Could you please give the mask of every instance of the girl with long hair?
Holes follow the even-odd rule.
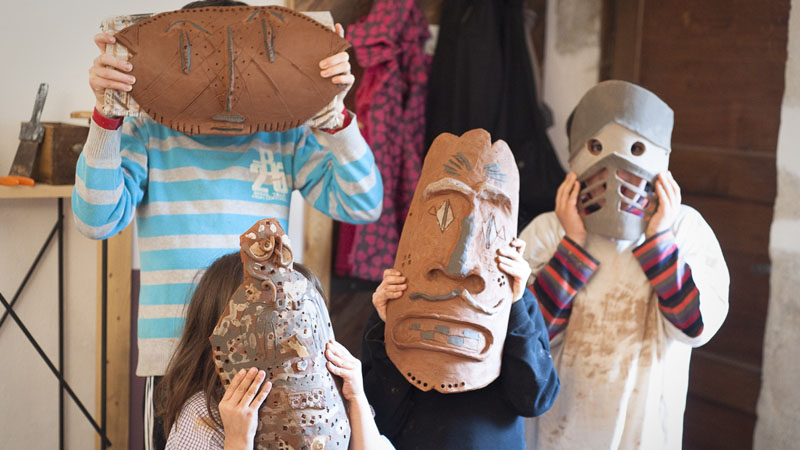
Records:
[[[240,255],[236,252],[220,257],[202,275],[187,308],[185,330],[156,393],[157,413],[162,419],[167,437],[166,449],[252,449],[258,422],[258,409],[268,396],[272,386],[263,370],[252,369],[238,372],[227,390],[223,388],[215,369],[208,338],[212,333],[230,298],[243,280],[243,270]],[[352,450],[394,449],[390,442],[378,432],[364,392],[360,361],[354,357],[339,342],[331,341],[327,345],[326,354],[329,371],[343,379],[342,395],[348,402],[349,416],[352,433],[350,444]],[[294,263],[294,268],[304,275],[324,297],[324,292],[316,276],[299,263]]]

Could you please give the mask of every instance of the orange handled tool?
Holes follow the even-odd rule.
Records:
[[[29,177],[13,175],[6,176],[0,177],[0,185],[11,186],[17,186],[21,185],[28,186],[33,186],[35,183],[33,179]]]

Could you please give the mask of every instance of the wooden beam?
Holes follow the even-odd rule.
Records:
[[[643,0],[605,0],[603,6],[603,22],[601,26],[601,80],[610,79],[617,79],[629,81],[636,83],[640,83],[641,44],[644,4]]]
[[[329,217],[315,209],[308,202],[304,202],[304,232],[303,259],[304,265],[310,269],[319,279],[325,291],[327,299],[330,295],[330,288],[332,256],[333,221]]]
[[[129,429],[129,416],[130,338],[131,284],[132,226],[128,226],[125,230],[108,239],[107,268],[106,278],[107,282],[107,305],[106,316],[107,320],[106,389],[106,432],[113,449],[124,449],[128,447]],[[96,396],[96,419],[100,423],[101,401],[101,371],[102,361],[101,357],[102,285],[103,276],[102,269],[102,241],[97,243],[98,278],[97,343]],[[95,440],[95,448],[101,448],[99,436]]]

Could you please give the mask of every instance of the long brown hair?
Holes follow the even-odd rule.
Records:
[[[177,348],[169,363],[166,373],[156,388],[157,413],[163,420],[165,436],[169,435],[172,427],[176,422],[185,403],[191,396],[200,391],[204,393],[208,416],[219,431],[223,428],[216,412],[224,391],[213,361],[209,339],[230,298],[243,281],[243,270],[239,251],[221,257],[209,266],[199,281],[187,307],[185,327]],[[306,277],[322,295],[323,299],[327,299],[316,276],[300,263],[294,263],[294,268]]]

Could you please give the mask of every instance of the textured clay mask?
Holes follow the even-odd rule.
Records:
[[[492,143],[490,134],[481,128],[457,136],[445,133],[437,137],[427,154],[400,240],[394,267],[407,277],[408,287],[403,296],[388,303],[385,340],[387,353],[395,365],[411,384],[424,391],[432,389],[445,393],[460,392],[482,388],[499,376],[502,352],[513,297],[508,276],[499,270],[496,263],[497,249],[508,244],[516,235],[518,207],[519,175],[513,155],[504,141]]]
[[[243,135],[263,131],[283,131],[299,126],[330,103],[345,87],[320,76],[319,61],[347,49],[350,45],[336,34],[311,18],[286,8],[270,6],[266,7],[215,7],[181,10],[159,14],[123,29],[114,37],[131,52],[132,75],[137,79],[130,93],[143,110],[156,121],[177,131],[189,134]]]
[[[350,428],[343,402],[332,377],[326,366],[325,347],[333,334],[327,309],[321,295],[303,275],[292,268],[292,254],[287,236],[276,219],[262,219],[241,236],[241,255],[244,268],[244,281],[231,298],[210,339],[215,364],[223,384],[226,388],[239,370],[254,367],[266,371],[267,377],[273,384],[270,394],[259,410],[259,423],[255,438],[255,448],[276,450],[295,449],[348,449]]]

